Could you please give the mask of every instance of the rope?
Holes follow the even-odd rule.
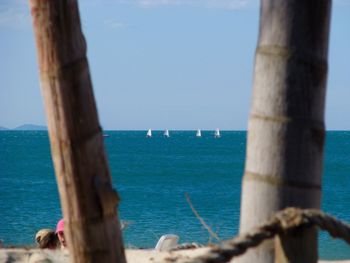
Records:
[[[188,194],[186,192],[185,195],[187,201],[190,206],[191,209],[195,215],[199,220],[201,223],[209,233],[211,237],[213,237],[218,241],[220,242],[221,241],[217,234],[211,230],[211,228],[207,225],[203,219],[196,210],[192,204],[192,203]]]
[[[189,256],[183,257],[178,255],[166,259],[175,262],[208,263],[222,263],[230,261],[233,257],[241,255],[245,253],[247,249],[257,246],[265,240],[273,238],[276,235],[284,233],[288,233],[302,227],[317,227],[322,230],[329,232],[330,235],[335,238],[340,238],[347,242],[350,246],[350,225],[322,212],[322,211],[314,209],[307,209],[303,210],[298,208],[288,208],[275,214],[275,216],[267,222],[247,233],[224,242],[222,244],[212,247],[206,254],[193,258],[189,258]]]

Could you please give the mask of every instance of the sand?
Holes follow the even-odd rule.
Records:
[[[23,263],[68,263],[69,255],[67,251],[55,250],[25,249],[18,248],[14,249],[0,249],[0,263],[4,262]],[[206,252],[209,248],[200,248],[196,249],[192,249],[170,252],[158,252],[154,250],[128,249],[127,248],[126,252],[127,263],[170,263],[167,259],[176,257],[178,263],[183,262],[186,258],[195,256]],[[319,261],[319,263],[350,263],[350,260],[344,260],[342,261]]]

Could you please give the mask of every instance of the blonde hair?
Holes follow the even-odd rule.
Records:
[[[53,249],[57,248],[58,244],[58,239],[54,230],[50,229],[42,229],[38,231],[35,236],[35,239],[39,247],[40,248],[44,249],[46,248]]]

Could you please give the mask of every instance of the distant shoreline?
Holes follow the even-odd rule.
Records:
[[[22,125],[21,125],[12,129],[6,127],[0,126],[0,131],[46,131],[48,130],[46,126],[40,125],[28,124],[24,124]]]
[[[12,129],[4,127],[0,127],[0,132],[3,131],[48,131],[47,127],[43,125],[43,128],[35,128],[31,129],[21,128],[17,127]],[[103,132],[147,132],[147,129],[116,129],[114,130],[103,130]],[[173,129],[171,130],[169,129],[170,132],[192,132],[197,130],[195,129]],[[247,132],[247,130],[220,130],[220,132]],[[326,130],[326,132],[349,132],[350,130]],[[212,129],[203,129],[200,131],[205,132],[212,132],[216,130]],[[153,132],[164,132],[164,130],[158,129],[154,129]]]

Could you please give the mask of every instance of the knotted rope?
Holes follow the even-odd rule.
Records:
[[[261,225],[249,232],[224,242],[219,245],[212,247],[206,254],[193,258],[178,256],[170,257],[166,259],[173,262],[210,263],[222,263],[230,261],[234,257],[244,254],[248,248],[256,247],[265,240],[272,238],[276,235],[292,231],[302,227],[317,227],[322,230],[327,231],[333,238],[340,238],[347,242],[350,246],[350,225],[322,212],[322,211],[314,209],[307,209],[303,210],[298,208],[288,208],[275,214],[275,216],[266,223]]]

